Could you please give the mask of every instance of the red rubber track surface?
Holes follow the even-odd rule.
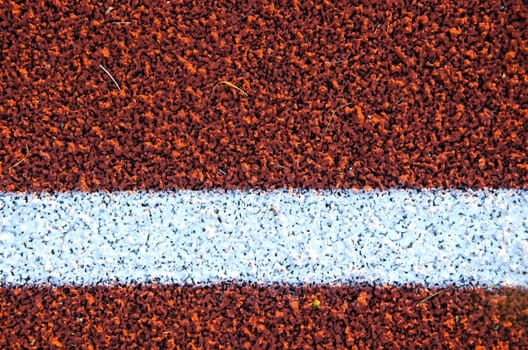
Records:
[[[483,188],[526,188],[528,184],[528,68],[527,7],[522,1],[406,1],[393,1],[375,5],[303,1],[195,6],[190,3],[107,4],[91,2],[41,5],[37,2],[19,4],[9,1],[0,6],[1,51],[0,96],[0,191],[138,190],[233,188],[385,188],[404,187]]]
[[[298,349],[426,349],[520,349],[527,346],[528,300],[525,292],[514,289],[487,291],[480,288],[459,289],[452,287],[429,289],[409,286],[397,287],[358,286],[354,287],[300,287],[241,285],[228,284],[207,287],[173,286],[95,287],[26,288],[0,289],[0,344],[5,348],[117,348],[152,348],[173,349],[177,348]],[[313,303],[316,299],[320,302],[318,309]]]
[[[193,2],[99,3],[91,1],[77,3],[0,1],[0,191],[111,191],[122,190],[294,188],[528,188],[528,9],[521,0],[503,1],[392,1],[375,4],[318,1],[226,4],[195,6]],[[372,348],[519,349],[528,347],[528,297],[525,290],[467,288],[426,289],[421,287],[323,286],[298,288],[228,284],[205,287],[178,286],[76,287],[7,287],[0,288],[0,348]]]

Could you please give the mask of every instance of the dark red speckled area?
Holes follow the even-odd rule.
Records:
[[[0,191],[110,191],[123,190],[291,188],[528,188],[528,8],[524,1],[428,1],[319,1],[227,2],[196,6],[192,1],[125,2],[0,1]],[[203,287],[183,286],[5,287],[0,288],[0,348],[19,349],[66,348],[79,349],[120,348],[365,349],[528,349],[528,297],[525,289],[441,288],[429,289],[418,286],[249,286],[232,284]]]

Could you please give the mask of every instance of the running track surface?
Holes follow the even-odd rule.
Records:
[[[522,348],[528,346],[527,247],[528,126],[527,103],[527,7],[520,1],[458,2],[456,6],[437,1],[397,2],[381,5],[290,3],[195,6],[183,3],[106,5],[89,2],[77,5],[1,2],[0,141],[0,278],[0,346],[6,348],[434,348]]]

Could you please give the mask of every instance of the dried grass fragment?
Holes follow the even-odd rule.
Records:
[[[340,106],[333,110],[333,111],[325,128],[323,136],[325,136],[330,125],[335,115],[338,110],[344,108],[353,104],[354,103],[348,103]]]
[[[121,87],[120,86],[114,78],[106,68],[100,64],[101,65],[99,65],[102,70],[103,68],[103,70],[111,79],[114,83],[118,89],[120,91],[121,91]]]
[[[444,292],[444,290],[441,290],[423,299],[419,302],[416,304],[416,308],[417,307],[427,301],[440,294]]]
[[[26,152],[25,156],[21,159],[19,160],[8,168],[7,170],[14,168],[23,162],[28,159],[29,155],[29,149],[27,145],[24,147],[26,148]]]
[[[212,92],[214,92],[217,86],[221,84],[223,84],[227,86],[235,89],[242,93],[243,95],[248,96],[248,94],[243,90],[234,84],[228,81],[218,81],[213,87]]]

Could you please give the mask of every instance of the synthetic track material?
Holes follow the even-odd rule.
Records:
[[[0,332],[0,343],[5,348],[40,349],[44,348],[101,349],[127,348],[170,349],[178,348],[199,349],[211,348],[262,349],[464,349],[526,349],[528,315],[528,298],[517,289],[504,289],[499,292],[472,288],[463,289],[451,287],[439,289],[427,289],[412,286],[392,287],[357,286],[353,287],[300,287],[215,285],[206,287],[174,286],[159,286],[59,288],[20,288],[0,290],[0,328],[10,332]]]
[[[489,286],[528,286],[527,264],[528,248],[528,191],[507,190],[456,191],[452,190],[330,191],[303,191],[242,192],[235,191],[219,192],[188,191],[144,193],[123,193],[0,194],[0,208],[4,213],[0,223],[0,280],[13,284],[42,283],[82,285],[100,283],[144,283],[152,280],[161,283],[219,283],[230,281],[267,284],[342,283],[422,284],[426,286],[479,284]]]
[[[528,188],[528,67],[527,8],[522,0],[503,1],[389,1],[373,5],[323,2],[253,3],[200,6],[188,3],[105,4],[85,1],[76,4],[0,1],[0,191],[94,191],[186,189],[363,188]],[[335,287],[300,288],[297,294],[305,297],[292,304],[286,288],[226,286],[202,288],[154,287],[154,291],[137,286],[90,289],[0,288],[0,348],[150,347],[155,348],[234,346],[264,348],[267,342],[289,348],[473,348],[528,348],[526,290],[488,292],[478,288],[468,294],[457,287],[431,298],[416,308],[416,303],[437,291],[409,288],[354,286],[337,293]],[[310,308],[315,297],[322,301],[318,311]]]
[[[1,50],[0,91],[0,191],[137,190],[232,188],[467,188],[523,188],[528,186],[527,119],[528,63],[527,6],[519,1],[456,1],[456,5],[442,1],[382,2],[376,5],[333,4],[313,2],[228,4],[205,7],[182,3],[116,4],[111,6],[87,1],[73,6],[7,2],[0,9]],[[117,81],[120,91],[108,73]]]

